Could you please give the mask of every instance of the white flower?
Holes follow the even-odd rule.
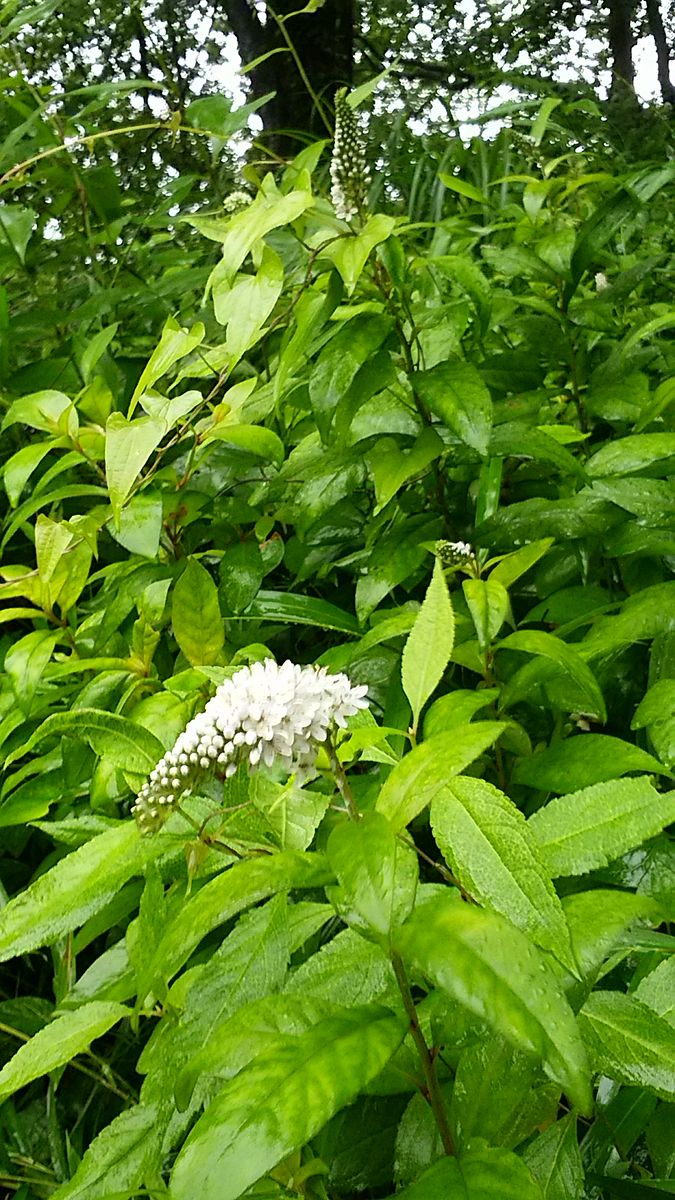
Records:
[[[241,762],[252,768],[280,763],[301,782],[312,776],[318,747],[333,726],[344,727],[348,718],[367,705],[365,686],[353,686],[345,674],[329,674],[325,668],[302,667],[288,661],[279,666],[270,659],[243,668],[219,686],[214,696],[179,736],[176,742],[155,767],[139,792],[133,811],[142,832],[154,832],[162,825],[183,794],[189,793],[206,771],[213,770],[227,778],[235,773]]]
[[[349,220],[358,215],[365,208],[367,191],[370,175],[366,161],[364,143],[353,111],[347,102],[347,88],[342,88],[335,95],[335,136],[330,171],[331,183],[331,199],[339,219]]]
[[[607,289],[609,285],[606,275],[602,272],[597,272],[594,277],[597,292],[603,291]]]

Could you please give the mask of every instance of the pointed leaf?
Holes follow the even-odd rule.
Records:
[[[509,649],[540,656],[556,664],[574,681],[589,707],[587,711],[602,721],[606,720],[606,711],[603,696],[593,673],[574,648],[553,635],[537,630],[523,630],[510,635],[499,643],[498,649]],[[522,697],[519,682],[522,673],[517,671],[502,691],[501,706],[507,707]]]
[[[31,1081],[63,1065],[76,1055],[87,1049],[93,1040],[101,1036],[120,1020],[129,1014],[129,1010],[117,1003],[92,1002],[56,1018],[41,1029],[17,1051],[0,1072],[0,1102]]]
[[[547,1075],[562,1087],[582,1112],[591,1112],[591,1099],[585,1051],[572,1013],[560,987],[544,960],[525,936],[501,916],[463,903],[450,903],[446,897],[425,904],[407,923],[396,938],[400,953],[431,980],[483,1020],[515,1046],[541,1059]]]
[[[532,1141],[524,1150],[523,1159],[541,1186],[544,1200],[581,1200],[584,1193],[584,1172],[577,1137],[576,1116],[572,1112],[561,1120],[557,1121]]]
[[[479,1139],[477,1144],[459,1158],[444,1158],[435,1163],[413,1183],[397,1193],[389,1200],[543,1200],[542,1191],[523,1161],[510,1151],[500,1148],[481,1145]]]
[[[401,667],[403,689],[410,703],[413,715],[413,730],[417,728],[422,709],[440,681],[452,653],[454,643],[455,621],[450,597],[440,561],[436,558],[432,577],[426,595],[404,648]]]
[[[220,612],[217,587],[208,571],[197,559],[189,556],[187,564],[174,589],[172,600],[172,624],[175,637],[188,662],[193,665],[212,665],[217,661],[224,644],[224,624]]]
[[[103,1200],[118,1193],[128,1196],[140,1190],[146,1174],[160,1159],[164,1128],[155,1105],[140,1104],[121,1113],[95,1137],[88,1147],[72,1178],[52,1193],[52,1200]]]
[[[662,1098],[671,1102],[675,1100],[675,1028],[635,997],[618,992],[596,992],[589,999],[579,1015],[579,1022],[594,1070],[622,1083],[646,1088]]]
[[[368,936],[387,941],[393,929],[408,917],[414,904],[418,874],[416,853],[396,838],[388,821],[379,813],[367,811],[358,822],[348,821],[333,830],[327,845],[327,859],[341,887],[326,889],[347,924]]]
[[[538,845],[522,814],[511,801],[496,788],[483,780],[460,777],[447,783],[431,802],[431,822],[434,836],[447,862],[466,890],[481,903],[501,913],[542,947],[553,953],[575,975],[577,970],[563,909],[539,853]]]
[[[159,444],[166,431],[165,424],[146,415],[130,422],[119,412],[114,412],[108,419],[106,426],[105,455],[106,477],[115,520],[119,522],[121,509],[142,469],[153,451]]]
[[[459,438],[483,456],[487,455],[492,424],[492,402],[490,394],[477,369],[472,364],[458,361],[441,363],[427,371],[417,373],[414,377],[414,384],[426,405]]]
[[[608,781],[571,794],[555,798],[529,818],[528,825],[538,844],[544,864],[552,876],[578,875],[603,866],[658,833],[675,819],[675,792],[658,794],[647,778]]]
[[[450,777],[460,773],[492,744],[507,727],[505,723],[488,721],[454,727],[450,733],[439,733],[415,748],[400,761],[385,781],[375,807],[386,816],[395,832],[399,832],[425,808]]]
[[[385,1066],[405,1036],[406,1021],[383,1008],[357,1009],[325,1020],[302,1036],[267,1055],[260,1056],[228,1083],[194,1128],[177,1159],[171,1178],[171,1193],[174,1200],[192,1200],[196,1194],[203,1200],[235,1200],[244,1190],[315,1135],[333,1114],[353,1101],[365,1085]]]

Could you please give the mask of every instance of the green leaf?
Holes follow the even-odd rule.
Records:
[[[159,444],[166,431],[164,424],[146,415],[130,422],[118,411],[109,416],[106,426],[105,456],[106,476],[111,503],[116,522],[119,524],[122,507],[147,460]]]
[[[67,856],[10,900],[0,912],[0,962],[53,942],[82,924],[93,914],[100,912],[130,878],[143,872],[146,863],[176,849],[175,835],[169,832],[160,834],[151,840],[141,840],[134,822],[125,822],[98,835]],[[182,841],[178,841],[177,854],[182,855]]]
[[[438,559],[434,563],[433,575],[414,625],[406,641],[402,656],[401,671],[403,689],[411,706],[413,718],[413,731],[417,730],[420,714],[425,704],[437,686],[450,659],[454,645],[455,621],[451,600],[441,565]]]
[[[333,604],[314,597],[282,592],[261,590],[243,615],[244,619],[251,619],[296,624],[304,624],[351,634],[358,634],[359,626],[354,616]]]
[[[399,832],[425,808],[450,777],[459,774],[494,742],[508,726],[502,722],[483,721],[456,727],[449,733],[439,733],[415,748],[400,761],[385,781],[375,807],[387,817],[395,832]]]
[[[558,105],[562,103],[561,97],[547,97],[542,103],[536,116],[532,123],[530,134],[535,146],[540,145],[545,133],[552,113]],[[571,1192],[567,1200],[575,1200]]]
[[[486,688],[479,691],[460,689],[439,697],[429,708],[424,719],[424,739],[428,740],[436,734],[454,729],[459,725],[468,723],[477,712],[493,703],[499,695],[499,690],[495,688]]]
[[[309,382],[309,395],[317,426],[324,442],[326,442],[339,404],[343,400],[361,368],[376,352],[389,335],[392,327],[391,319],[380,313],[372,313],[346,322],[321,351],[310,375]]]
[[[577,236],[571,264],[574,285],[568,290],[571,295],[584,272],[595,263],[598,253],[621,227],[623,223],[633,217],[638,207],[637,197],[626,188],[620,187],[617,191],[601,204],[582,226]]]
[[[634,997],[618,992],[596,992],[589,999],[579,1015],[579,1022],[594,1070],[620,1082],[645,1088],[672,1102],[675,1098],[675,1028]]]
[[[328,888],[327,893],[345,922],[353,928],[386,944],[393,930],[409,916],[414,904],[418,876],[417,859],[414,851],[396,838],[388,821],[377,812],[366,812],[359,821],[347,821],[333,830],[327,844],[328,861],[338,880],[339,888]]]
[[[20,264],[24,264],[27,247],[37,220],[37,215],[34,210],[17,204],[1,203],[0,208],[0,248],[4,245],[10,248]]]
[[[496,788],[482,780],[461,777],[447,782],[434,798],[431,807],[431,824],[435,839],[453,872],[467,892],[480,902],[505,916],[543,948],[551,952],[575,975],[577,970],[563,909],[540,857],[538,845],[524,817],[512,802]]]
[[[675,433],[644,433],[615,440],[606,444],[589,459],[586,465],[586,470],[591,477],[602,478],[606,476],[623,475],[630,475],[645,471],[651,474],[672,474],[675,457]]]
[[[258,592],[265,573],[263,561],[258,542],[254,540],[236,542],[227,549],[221,561],[220,570],[220,593],[225,603],[226,611],[238,615],[247,608]]]
[[[221,274],[229,279],[233,278],[249,253],[260,239],[273,229],[278,228],[293,221],[312,205],[313,201],[310,191],[295,190],[282,197],[277,191],[267,194],[261,190],[248,207],[232,217],[224,219],[195,216],[185,217],[186,221],[206,237],[222,243],[222,258],[211,278],[217,281]]]
[[[206,445],[214,441],[227,444],[244,453],[253,455],[280,465],[283,461],[285,452],[283,443],[276,433],[262,426],[250,424],[233,424],[223,421],[210,428],[204,435],[202,441]]]
[[[675,791],[659,795],[646,778],[605,782],[552,800],[529,818],[528,825],[538,844],[544,864],[552,876],[578,875],[603,866],[659,832],[675,819]]]
[[[376,504],[373,515],[377,515],[409,480],[424,473],[430,464],[442,454],[444,447],[442,440],[433,428],[426,426],[410,449],[405,451],[400,448],[396,439],[390,437],[380,438],[365,456],[375,486]]]
[[[501,641],[497,649],[510,649],[542,657],[555,664],[565,672],[578,688],[588,706],[588,712],[602,721],[606,721],[606,711],[602,693],[593,673],[574,648],[553,635],[537,630],[523,630],[512,634]],[[501,707],[507,707],[522,698],[523,690],[523,677],[521,672],[516,672],[504,687],[501,697]]]
[[[132,416],[138,401],[144,392],[149,391],[160,378],[166,374],[176,362],[190,354],[204,339],[205,329],[203,324],[197,323],[190,331],[181,327],[173,318],[169,318],[164,327],[159,343],[151,355],[136,385],[129,405],[128,418]],[[162,433],[168,432],[164,427]]]
[[[488,198],[474,185],[465,180],[459,178],[442,171],[438,171],[438,177],[445,188],[458,194],[482,204],[489,204]]]
[[[53,1200],[103,1200],[119,1193],[129,1196],[140,1190],[147,1173],[160,1160],[164,1126],[155,1105],[140,1104],[122,1112],[91,1141],[72,1178],[52,1193]]]
[[[562,903],[570,933],[575,957],[584,979],[593,984],[603,964],[611,952],[622,943],[629,930],[636,926],[660,924],[662,916],[659,906],[651,896],[614,889],[595,889],[591,891],[575,893],[563,898]]]
[[[478,1143],[458,1158],[444,1158],[435,1163],[412,1184],[396,1193],[390,1200],[498,1200],[543,1200],[541,1189],[522,1160],[511,1152],[500,1148],[481,1145],[479,1138]]]
[[[365,1085],[382,1069],[402,1041],[406,1027],[405,1021],[385,1009],[358,1009],[329,1018],[289,1044],[268,1055],[261,1055],[227,1084],[192,1131],[178,1157],[171,1176],[171,1192],[175,1200],[192,1200],[196,1193],[204,1200],[235,1200],[249,1186],[315,1135],[333,1114],[352,1102]]]
[[[73,737],[90,745],[96,754],[104,755],[115,765],[142,774],[148,773],[164,754],[165,747],[150,731],[128,719],[102,710],[82,708],[54,714],[42,722],[26,744],[18,749],[8,758],[7,762],[30,753],[39,743],[47,738],[62,735]]]
[[[256,343],[261,335],[265,322],[272,312],[281,293],[283,282],[283,264],[277,253],[268,246],[264,244],[262,260],[255,275],[245,274],[238,275],[231,285],[225,278],[215,282],[212,290],[215,316],[218,322],[227,327],[225,349],[230,358],[230,367],[234,366],[251,346]]]
[[[459,438],[483,456],[487,456],[492,422],[492,403],[490,394],[475,366],[459,360],[439,364],[430,370],[416,373],[412,382],[425,403]]]
[[[525,936],[501,916],[464,903],[451,903],[445,896],[428,903],[418,910],[397,935],[399,952],[428,978],[484,1021],[516,1047],[541,1059],[547,1075],[562,1087],[582,1112],[590,1112],[592,1106],[586,1057],[573,1015],[559,985],[540,954]]]
[[[174,588],[172,599],[172,622],[174,634],[183,653],[191,665],[212,665],[218,661],[225,641],[223,620],[220,613],[217,588],[210,574],[198,560],[190,555],[185,568]]]
[[[51,658],[56,643],[60,640],[59,635],[45,630],[37,630],[17,640],[6,653],[4,663],[4,671],[9,679],[17,701],[22,712],[28,716],[42,676]]]
[[[243,860],[204,884],[198,892],[187,900],[169,923],[148,969],[151,976],[167,979],[177,972],[207,934],[249,906],[278,892],[298,888],[322,887],[334,879],[323,855],[284,851],[271,856]]]
[[[21,494],[28,480],[48,453],[54,448],[54,444],[48,440],[30,444],[19,450],[8,459],[3,468],[3,476],[4,484],[10,503],[14,508],[18,504]]]
[[[0,1072],[0,1102],[31,1081],[65,1064],[76,1055],[87,1049],[92,1041],[106,1033],[111,1027],[128,1014],[128,1009],[116,1003],[92,1002],[76,1010],[57,1017],[34,1035],[5,1065]]]
[[[548,552],[553,542],[554,538],[543,538],[535,541],[504,557],[491,569],[490,578],[499,582],[507,589]]]
[[[668,775],[669,771],[651,755],[631,743],[603,734],[584,733],[568,738],[518,762],[514,771],[514,781],[546,791],[563,792],[571,789],[575,790],[614,779],[630,771],[640,771]]]
[[[468,579],[463,581],[462,587],[468,608],[474,624],[480,651],[484,653],[497,635],[509,614],[510,608],[509,597],[505,587],[497,580],[491,578],[487,579]]]
[[[344,929],[301,965],[291,976],[284,990],[288,994],[344,1005],[368,1004],[395,986],[395,980],[389,960],[378,946],[368,942],[351,930]]]
[[[675,956],[671,955],[641,980],[635,992],[636,998],[675,1027]]]
[[[577,1139],[576,1116],[572,1113],[551,1125],[524,1149],[523,1159],[541,1186],[544,1200],[581,1200],[584,1193],[584,1172]]]
[[[370,255],[375,247],[388,239],[395,227],[396,221],[394,217],[380,213],[369,216],[361,232],[353,236],[338,238],[322,248],[322,257],[328,258],[333,264],[344,282],[348,295],[352,294]]]
[[[560,1098],[559,1088],[549,1082],[543,1082],[536,1060],[511,1046],[502,1038],[488,1035],[483,1026],[482,1032],[461,1051],[456,1069],[450,1114],[451,1126],[459,1152],[475,1143],[477,1137],[486,1139],[490,1144],[513,1148],[556,1112]],[[443,1048],[443,1058],[447,1058],[447,1049]]]

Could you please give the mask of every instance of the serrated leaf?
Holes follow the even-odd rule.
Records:
[[[560,986],[542,957],[525,935],[498,914],[461,903],[450,903],[446,897],[425,904],[406,924],[396,938],[399,952],[426,976],[483,1020],[514,1046],[542,1060],[546,1074],[562,1087],[582,1112],[591,1112],[591,1099],[586,1056],[574,1018]]]
[[[427,806],[449,777],[459,774],[497,739],[507,726],[503,722],[482,721],[453,728],[449,733],[439,733],[416,747],[399,762],[385,781],[377,799],[376,808],[387,817],[395,832],[399,832]]]
[[[572,1113],[551,1125],[528,1145],[523,1154],[523,1159],[541,1186],[544,1200],[581,1200],[584,1192],[584,1172],[577,1139],[576,1116]]]
[[[579,1014],[579,1022],[594,1070],[622,1083],[646,1088],[667,1101],[675,1101],[675,1029],[672,1025],[634,997],[618,992],[596,992],[588,1000]]]
[[[555,798],[529,818],[528,825],[538,844],[543,861],[552,876],[578,875],[605,865],[659,832],[675,819],[675,792],[658,794],[646,777],[602,783],[578,792]]]
[[[333,1114],[354,1100],[363,1087],[383,1068],[403,1039],[406,1029],[406,1020],[393,1015],[388,1009],[357,1010],[327,1019],[293,1042],[268,1055],[261,1055],[227,1084],[192,1131],[178,1157],[171,1176],[171,1192],[175,1200],[192,1200],[196,1193],[204,1200],[235,1200],[244,1190],[315,1135]]]
[[[455,623],[451,600],[440,562],[435,559],[433,575],[414,625],[406,641],[402,656],[401,671],[403,689],[411,706],[413,717],[413,730],[417,730],[420,714],[425,704],[437,686],[450,659],[454,645]]]
[[[671,955],[641,980],[635,992],[635,996],[670,1024],[675,1026],[675,956]]]
[[[433,799],[431,807],[431,824],[435,839],[451,869],[463,886],[475,899],[505,916],[543,948],[549,950],[575,975],[578,971],[562,906],[539,854],[538,845],[524,817],[512,802],[496,788],[483,780],[460,777],[447,783]]]
[[[397,840],[387,819],[378,812],[366,812],[359,821],[347,821],[333,830],[327,844],[328,861],[338,880],[339,887],[326,889],[328,894],[347,924],[369,937],[387,942],[394,928],[408,917],[414,904],[418,875],[417,859],[414,851]]]
[[[0,1071],[0,1102],[31,1081],[63,1065],[76,1055],[89,1048],[91,1042],[105,1033],[120,1020],[129,1014],[129,1010],[116,1003],[91,1002],[76,1010],[57,1017],[40,1030],[16,1052]]]
[[[102,1200],[119,1192],[129,1196],[139,1190],[150,1167],[155,1165],[160,1156],[164,1127],[156,1106],[140,1104],[121,1113],[95,1137],[88,1147],[72,1178],[53,1193],[53,1200]]]
[[[146,862],[176,849],[175,835],[167,832],[142,841],[134,822],[126,822],[98,835],[62,859],[58,863],[10,900],[0,913],[0,962],[43,946],[51,944],[64,934],[73,930],[106,905],[129,879],[143,871]],[[182,843],[178,844],[178,854],[182,854]]]
[[[320,887],[332,882],[333,876],[324,857],[318,854],[283,851],[273,855],[241,861],[207,882],[198,892],[187,900],[168,925],[148,969],[150,975],[168,979],[176,973],[207,934],[247,907],[278,892],[298,887]]]

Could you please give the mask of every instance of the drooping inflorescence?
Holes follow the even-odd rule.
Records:
[[[303,667],[287,661],[280,666],[270,659],[241,669],[219,686],[214,696],[179,736],[173,747],[160,760],[139,792],[133,811],[141,832],[150,833],[159,829],[183,796],[192,791],[205,773],[214,770],[228,779],[242,763],[253,769],[262,764],[269,766],[279,763],[301,783],[312,775],[318,747],[332,727],[345,727],[346,718],[367,706],[365,686],[353,686],[345,674],[330,674],[325,668]]]
[[[347,101],[347,88],[342,88],[335,95],[335,136],[330,170],[331,182],[331,199],[339,219],[350,220],[364,211],[366,204],[367,190],[370,179],[370,173],[367,166],[364,141],[353,111]]]

